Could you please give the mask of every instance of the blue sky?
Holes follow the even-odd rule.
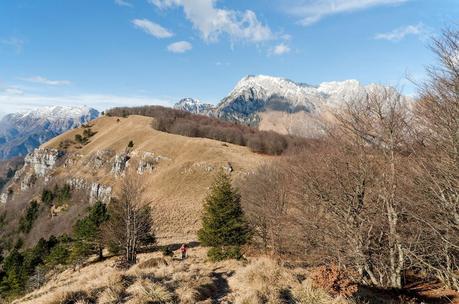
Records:
[[[356,79],[365,84],[375,82],[402,87],[406,94],[414,94],[414,87],[406,79],[407,75],[416,80],[423,79],[425,66],[434,62],[434,58],[428,47],[430,36],[438,34],[442,28],[459,25],[459,0],[230,0],[0,0],[0,114],[32,106],[56,104],[85,104],[101,109],[118,105],[155,104],[171,105],[182,97],[193,97],[215,104],[228,93],[239,79],[249,74],[264,74],[289,78],[295,81],[316,84],[326,81]]]

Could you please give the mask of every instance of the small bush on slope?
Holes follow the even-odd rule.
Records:
[[[132,293],[135,297],[126,303],[133,304],[138,304],[151,303],[164,304],[173,303],[173,294],[169,291],[162,285],[158,283],[153,282],[147,279],[141,279],[136,282],[128,288],[128,292]]]

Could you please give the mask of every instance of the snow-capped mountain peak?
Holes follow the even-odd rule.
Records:
[[[173,108],[189,112],[196,114],[208,114],[209,112],[213,107],[213,105],[206,103],[202,103],[200,100],[191,98],[183,98],[173,106],[175,107]]]
[[[39,145],[60,134],[68,130],[79,126],[98,117],[100,113],[96,110],[86,106],[49,106],[47,107],[40,107],[6,115],[0,121],[0,159],[6,159],[27,154]]]
[[[92,117],[91,120],[98,116],[98,111],[94,109],[87,106],[45,106],[39,108],[24,110],[17,113],[9,114],[18,118],[26,118],[26,117],[34,119],[46,119],[50,121],[54,121],[62,119],[67,119],[71,118],[75,120],[80,120],[81,117]]]

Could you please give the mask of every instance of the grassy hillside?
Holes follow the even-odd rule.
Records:
[[[198,228],[202,202],[215,173],[222,167],[227,167],[229,162],[233,170],[232,175],[235,180],[252,171],[262,163],[269,161],[275,157],[257,154],[244,147],[203,138],[193,138],[156,131],[151,128],[152,118],[141,116],[130,116],[126,118],[103,117],[91,122],[91,130],[96,133],[86,145],[71,144],[67,150],[67,154],[72,160],[72,165],[58,167],[53,175],[58,178],[64,179],[81,177],[87,180],[114,186],[115,195],[117,186],[122,177],[117,177],[110,173],[108,168],[96,170],[90,167],[91,160],[98,151],[109,150],[116,154],[124,153],[129,142],[133,140],[134,146],[130,154],[133,158],[128,162],[131,169],[136,167],[136,163],[146,151],[162,158],[151,173],[145,173],[142,179],[146,185],[145,198],[153,206],[156,231],[159,243],[190,241],[195,239],[195,234]],[[42,146],[42,148],[62,148],[62,142],[74,141],[75,135],[82,134],[83,128],[75,129],[55,138]]]

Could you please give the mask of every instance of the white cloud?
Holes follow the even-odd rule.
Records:
[[[161,105],[170,106],[173,104],[174,100],[168,100],[147,96],[122,96],[116,95],[94,94],[72,95],[61,95],[57,96],[28,94],[26,93],[18,95],[4,93],[0,92],[0,104],[2,105],[1,110],[5,113],[10,113],[43,106],[62,105],[86,105],[94,107],[100,110],[104,110],[108,108],[119,106]]]
[[[169,31],[160,25],[153,22],[147,19],[135,19],[131,21],[137,28],[141,29],[148,34],[153,36],[157,38],[168,38],[173,36],[173,33]]]
[[[403,39],[407,36],[410,35],[421,36],[425,34],[425,29],[424,24],[420,23],[416,25],[410,25],[398,28],[386,33],[380,33],[375,35],[373,39],[382,40],[395,41],[393,42],[399,41]]]
[[[54,86],[67,85],[71,84],[71,82],[67,80],[51,80],[41,76],[35,76],[31,77],[25,78],[20,78],[21,80],[30,82],[35,83],[41,84]]]
[[[0,44],[2,44],[8,46],[13,47],[18,53],[21,52],[25,43],[24,40],[14,37],[10,37],[12,38],[4,39],[0,40]]]
[[[242,40],[256,43],[273,39],[274,35],[269,27],[260,22],[254,12],[250,10],[240,11],[216,8],[216,0],[149,0],[149,2],[161,9],[165,9],[174,6],[179,6],[183,8],[186,18],[192,23],[194,28],[198,30],[205,41],[210,42],[217,41],[221,35],[226,34],[233,40]]]
[[[291,50],[289,46],[283,43],[281,43],[277,45],[272,49],[272,54],[277,55],[283,55],[289,53]]]
[[[132,4],[129,2],[125,0],[115,0],[115,3],[120,6],[125,6],[132,7]]]
[[[7,95],[23,95],[24,93],[24,91],[19,88],[15,87],[7,87],[2,91]]]
[[[186,41],[180,41],[178,42],[177,42],[170,44],[167,48],[170,52],[177,53],[184,53],[192,49],[192,44]]]
[[[394,5],[401,4],[410,0],[299,0],[298,4],[289,7],[287,10],[290,14],[295,15],[301,18],[299,23],[302,25],[307,26],[317,22],[323,18],[332,15],[368,9],[373,7],[385,5]]]

